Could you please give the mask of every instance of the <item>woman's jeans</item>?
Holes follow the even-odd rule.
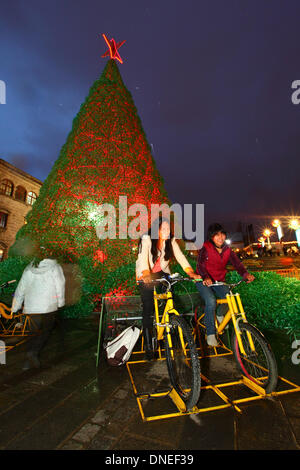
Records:
[[[226,298],[226,294],[229,293],[229,287],[223,285],[210,287],[203,285],[203,283],[197,282],[196,285],[199,292],[201,296],[205,303],[205,307],[204,311],[205,315],[204,319],[204,323],[206,327],[206,331],[207,335],[212,335],[216,333],[215,324],[215,315],[216,311],[217,303],[216,297],[220,299]],[[223,316],[227,313],[228,309],[228,305],[224,304],[218,305],[217,316]]]

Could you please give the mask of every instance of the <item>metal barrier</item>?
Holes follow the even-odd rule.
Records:
[[[109,324],[113,327],[115,325],[122,322],[142,323],[142,306],[141,297],[138,295],[134,296],[110,296],[102,298],[100,315],[99,320],[98,338],[96,366],[99,364],[100,352],[104,337],[104,331]],[[179,311],[184,315],[188,317],[194,316],[195,308],[202,302],[198,293],[182,294],[178,294],[174,293],[174,301]]]
[[[280,269],[272,271],[284,277],[293,278],[300,280],[300,269],[296,268],[291,268],[287,269]]]

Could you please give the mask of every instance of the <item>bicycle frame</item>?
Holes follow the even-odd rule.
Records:
[[[4,303],[0,303],[0,316],[1,316],[6,319],[11,319],[13,318],[13,314],[11,310],[11,308],[7,307]],[[10,313],[5,313],[8,312]]]
[[[0,303],[0,331],[2,337],[20,337],[31,335],[34,330],[38,331],[36,324],[31,315],[23,314],[25,313],[14,314],[9,306],[8,308],[4,303]],[[2,318],[6,320],[13,320],[7,325],[5,325],[5,322],[2,322]]]
[[[232,320],[234,328],[236,333],[239,346],[242,354],[246,354],[242,343],[241,334],[239,329],[238,324],[241,319],[245,322],[247,322],[246,315],[242,303],[241,298],[239,293],[233,294],[230,290],[230,294],[226,294],[226,299],[218,299],[216,304],[228,304],[229,309],[220,325],[218,326],[217,331],[218,334],[222,334],[229,321]],[[254,344],[250,333],[247,331],[247,335],[249,342],[252,351],[256,351],[255,350]]]
[[[171,291],[162,294],[158,294],[154,287],[154,296],[155,318],[155,322],[157,333],[157,341],[162,340],[165,334],[167,335],[169,348],[170,348],[172,359],[174,352],[173,354],[172,342],[170,333],[169,320],[169,315],[170,313],[180,316],[179,312],[174,308],[173,296]],[[158,300],[166,300],[166,304],[160,321],[159,313]],[[182,346],[185,353],[185,345],[182,332],[180,329],[179,333]]]

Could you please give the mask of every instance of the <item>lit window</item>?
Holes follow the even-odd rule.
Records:
[[[4,255],[4,249],[0,248],[0,263],[3,259]]]
[[[0,186],[0,193],[8,196],[12,196],[13,190],[13,184],[10,180],[6,179],[3,179]]]
[[[27,196],[26,203],[27,201],[27,204],[33,205],[37,198],[37,195],[33,192],[29,192]]]
[[[0,212],[0,228],[5,228],[7,224],[7,220],[8,214],[3,212]]]
[[[26,198],[26,192],[25,188],[21,186],[17,186],[15,193],[15,199],[21,201],[25,202]]]

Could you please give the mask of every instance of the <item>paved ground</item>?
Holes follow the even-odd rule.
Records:
[[[42,368],[22,372],[24,349],[21,345],[7,353],[7,365],[1,365],[0,392],[0,449],[11,450],[21,449],[112,450],[141,450],[248,449],[300,450],[300,392],[284,395],[279,398],[251,402],[242,406],[242,414],[237,413],[233,408],[211,412],[151,422],[143,422],[134,397],[126,368],[111,368],[102,359],[99,369],[95,368],[97,336],[97,317],[88,321],[65,321],[63,327],[55,330],[42,356]],[[139,392],[166,389],[168,385],[165,362],[152,362],[134,369]],[[229,357],[221,359],[212,359],[203,367],[214,381],[237,373],[234,364]],[[145,409],[147,415],[176,410],[169,398],[147,401]],[[280,371],[300,384],[299,366],[292,366],[290,358],[292,350],[285,349],[286,353],[280,365]],[[212,404],[215,399],[214,393],[205,392],[201,398],[201,404]],[[233,390],[230,398],[236,398],[246,390]]]

